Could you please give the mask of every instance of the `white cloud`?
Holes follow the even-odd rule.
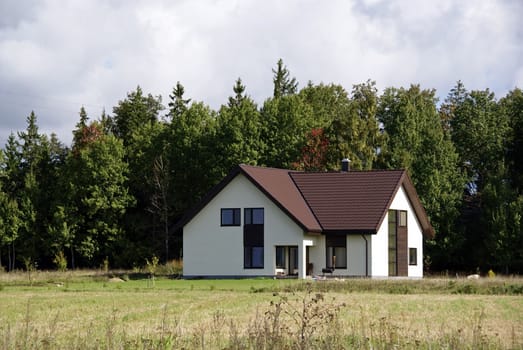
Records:
[[[339,83],[347,89],[370,78],[377,81],[379,88],[420,83],[423,88],[436,88],[442,98],[459,78],[468,89],[491,88],[499,97],[523,82],[523,31],[519,23],[523,13],[521,2],[480,0],[473,2],[450,0],[428,2],[410,1],[297,1],[212,0],[200,1],[73,1],[41,0],[31,6],[8,0],[0,5],[0,139],[4,144],[8,132],[25,129],[25,118],[34,108],[42,131],[57,132],[61,140],[69,143],[80,105],[85,105],[91,116],[97,118],[104,107],[107,112],[139,84],[146,92],[163,96],[165,103],[177,80],[184,84],[188,97],[206,102],[215,108],[226,102],[236,78],[242,77],[248,93],[260,103],[272,93],[272,69],[280,56],[303,87],[308,80]]]

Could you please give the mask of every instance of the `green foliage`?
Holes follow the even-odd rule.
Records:
[[[326,127],[336,120],[342,119],[348,112],[350,101],[346,90],[340,85],[331,84],[327,85],[322,84],[316,85],[309,82],[307,86],[300,91],[299,94],[310,108],[312,108],[313,121],[309,125],[310,128]]]
[[[494,94],[488,90],[482,91],[473,91],[465,94],[463,101],[456,105],[451,124],[452,139],[460,156],[460,162],[464,167],[470,181],[473,181],[478,191],[482,191],[490,176],[494,175],[497,169],[504,161],[504,151],[508,130],[508,119],[499,109]]]
[[[518,270],[523,266],[523,247],[521,221],[522,212],[518,179],[518,168],[520,161],[513,158],[518,152],[518,122],[521,112],[521,92],[516,89],[499,102],[495,101],[495,95],[488,90],[467,92],[459,81],[447,101],[450,118],[450,133],[458,151],[462,167],[468,178],[468,187],[462,212],[460,229],[463,237],[463,249],[461,253],[468,262],[480,266],[494,266],[507,272],[511,269]]]
[[[67,206],[71,208],[71,214],[75,216],[75,225],[79,226],[73,239],[74,250],[78,252],[83,258],[92,259],[97,254],[106,252],[109,248],[110,243],[123,233],[120,221],[128,207],[134,203],[133,197],[129,193],[126,185],[128,170],[127,164],[124,160],[124,150],[122,142],[112,135],[104,135],[99,132],[100,128],[99,123],[93,122],[88,128],[95,130],[96,137],[80,147],[73,146],[74,152],[69,155],[66,165],[70,174],[74,173],[75,177],[70,179],[68,191],[71,199]]]
[[[447,258],[453,259],[455,250],[459,240],[454,223],[459,213],[465,180],[458,166],[458,155],[454,146],[451,141],[445,134],[440,117],[436,109],[436,99],[434,90],[421,90],[419,86],[412,86],[408,89],[400,88],[390,88],[386,90],[380,100],[378,111],[379,119],[383,124],[387,138],[387,143],[383,153],[384,168],[406,168],[436,231],[435,241],[429,243],[428,247],[433,257],[433,264],[443,264]]]
[[[194,102],[185,110],[174,118],[168,127],[165,138],[168,145],[165,158],[170,164],[172,178],[171,187],[173,195],[171,201],[174,216],[178,216],[199,200],[209,189],[213,185],[221,179],[222,174],[219,162],[220,155],[216,153],[216,113],[203,103],[199,102]]]
[[[375,82],[369,80],[364,84],[354,85],[352,91],[350,100],[343,99],[344,103],[340,107],[344,111],[335,115],[334,119],[330,125],[327,132],[331,141],[331,150],[329,155],[331,166],[337,168],[341,159],[348,158],[351,160],[351,168],[361,170],[370,170],[375,168],[379,156],[385,146],[385,138],[380,129],[377,117],[378,97]]]
[[[64,254],[63,251],[59,251],[55,256],[53,260],[53,261],[55,264],[58,271],[63,272],[67,271],[67,259]]]
[[[146,268],[150,276],[154,276],[156,273],[157,267],[158,269],[159,258],[155,256],[153,256],[150,261],[147,258],[146,261]]]
[[[274,86],[273,93],[273,97],[276,99],[288,95],[296,94],[297,90],[298,84],[295,78],[290,78],[290,73],[287,68],[283,63],[283,59],[279,59],[277,63],[277,68],[272,70],[274,75],[273,80]]]
[[[177,81],[169,96],[168,111],[163,115],[162,97],[146,93],[138,86],[112,108],[113,115],[103,114],[95,121],[81,108],[70,148],[62,144],[53,133],[49,137],[39,131],[36,114],[30,112],[23,131],[11,134],[0,154],[0,266],[6,263],[7,272],[22,267],[28,256],[45,268],[53,267],[56,256],[61,253],[72,269],[81,266],[100,266],[107,255],[115,266],[133,266],[154,255],[166,262],[181,255],[181,232],[170,232],[179,218],[232,169],[240,163],[307,170],[338,170],[342,158],[351,158],[351,169],[406,168],[438,235],[426,243],[424,262],[430,261],[430,269],[473,270],[477,267],[504,272],[521,272],[523,267],[523,92],[517,87],[498,101],[490,90],[468,92],[459,80],[439,109],[435,92],[415,85],[405,88],[388,88],[381,95],[372,80],[352,86],[350,93],[339,84],[308,84],[299,91],[297,82],[280,58],[272,71],[273,93],[259,107],[247,94],[240,78],[234,83],[232,96],[216,111],[205,104],[186,97],[183,85]]]
[[[155,97],[149,94],[145,97],[142,90],[139,85],[135,91],[128,93],[125,100],[119,101],[118,106],[113,108],[114,118],[114,134],[123,140],[126,146],[130,137],[134,131],[143,127],[144,125],[154,123],[158,120],[158,114],[164,108],[161,102],[161,96]]]
[[[168,104],[169,108],[169,112],[168,115],[173,119],[174,119],[182,115],[186,111],[191,99],[184,99],[183,97],[185,89],[182,84],[178,81],[176,85],[173,89],[173,94],[169,96],[171,100]]]
[[[304,146],[306,135],[314,125],[313,110],[304,100],[302,96],[296,95],[282,95],[281,97],[275,98],[270,98],[265,101],[260,112],[260,140],[263,147],[263,151],[259,160],[260,164],[271,167],[284,168],[289,168],[300,156],[300,149]]]
[[[499,101],[501,109],[508,119],[509,128],[508,132],[507,157],[508,169],[511,181],[512,187],[516,190],[518,194],[523,194],[523,162],[520,160],[523,159],[523,90],[516,88]]]
[[[257,165],[259,161],[262,145],[260,138],[260,114],[255,103],[250,97],[245,95],[245,88],[240,78],[238,78],[233,89],[235,95],[230,97],[227,105],[222,105],[217,118],[216,143],[216,155],[218,161],[216,165],[221,171],[222,176],[239,164],[244,164]]]
[[[146,261],[146,268],[149,274],[149,277],[152,282],[152,285],[154,288],[155,284],[155,276],[157,271],[159,260],[159,258],[155,256],[153,256],[150,262],[147,258]]]

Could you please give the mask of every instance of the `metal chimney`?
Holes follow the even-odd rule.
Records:
[[[349,172],[350,168],[350,160],[348,158],[344,158],[341,163],[341,171],[344,172]]]

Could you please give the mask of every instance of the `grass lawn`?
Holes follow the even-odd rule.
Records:
[[[315,348],[483,348],[496,349],[523,348],[523,279],[486,279],[478,281],[431,279],[413,281],[361,280],[303,282],[296,280],[253,279],[239,280],[178,280],[158,278],[153,282],[147,278],[117,282],[102,274],[90,271],[69,273],[35,272],[29,280],[27,273],[0,274],[0,349],[38,348]]]

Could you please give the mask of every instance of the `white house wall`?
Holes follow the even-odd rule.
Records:
[[[275,246],[298,246],[300,271],[305,277],[304,259],[305,245],[313,242],[304,240],[303,230],[243,175],[239,174],[220,192],[184,227],[183,234],[184,276],[271,276],[275,274]],[[244,208],[264,208],[264,269],[244,269],[243,240]],[[241,208],[241,226],[231,226],[221,227],[221,208]]]
[[[314,246],[309,248],[309,262],[313,264],[312,275],[320,275],[322,272],[322,268],[324,268],[326,263],[326,259],[325,255],[326,251],[325,242],[325,235],[308,236],[308,238],[313,242]]]
[[[423,277],[423,239],[422,230],[413,209],[402,186],[398,191],[391,204],[389,209],[394,210],[407,210],[408,248],[417,248],[417,265],[408,265],[408,277]],[[377,277],[383,277],[388,276],[388,213],[387,213],[376,235],[372,236],[372,276]]]
[[[366,276],[366,265],[365,263],[367,258],[365,250],[366,250],[366,246],[364,238],[360,235],[347,235],[347,275],[352,276]]]
[[[376,235],[371,235],[371,249],[372,255],[371,266],[371,270],[370,274],[374,277],[384,277],[388,276],[388,213],[387,213]]]

